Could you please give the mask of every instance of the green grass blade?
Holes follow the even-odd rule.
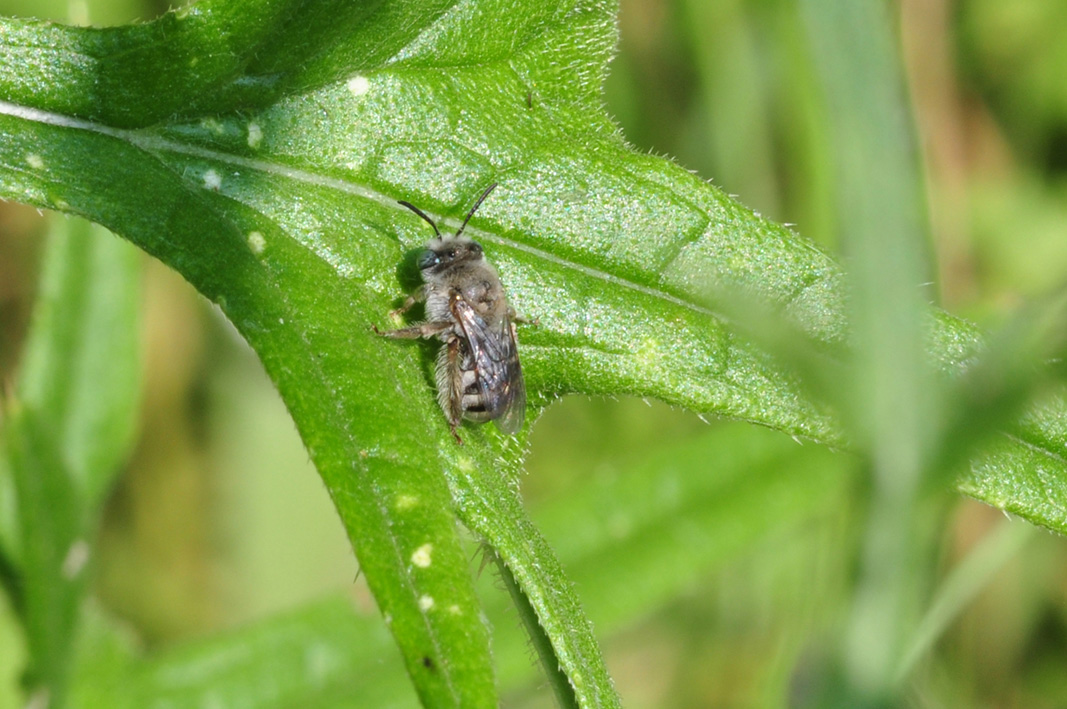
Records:
[[[866,453],[871,475],[870,505],[856,593],[840,659],[850,691],[867,702],[889,697],[906,640],[918,618],[928,565],[932,563],[929,512],[924,516],[922,477],[929,465],[942,423],[938,418],[935,380],[925,352],[923,284],[929,281],[918,174],[918,161],[887,9],[877,4],[806,0],[800,4],[834,129],[833,163],[837,173],[843,249],[851,267],[849,276],[855,355],[852,378],[844,385],[842,397],[859,449]]]
[[[718,426],[680,445],[676,440],[622,465],[616,475],[581,475],[580,482],[530,513],[545,534],[577,588],[599,635],[609,635],[629,628],[689,594],[702,598],[706,588],[715,587],[714,574],[762,545],[770,548],[769,556],[788,553],[789,543],[818,530],[813,521],[839,519],[850,493],[852,460],[817,446],[802,446],[788,437],[758,427],[731,425]],[[486,599],[494,626],[502,687],[530,687],[533,679],[529,643],[499,591]],[[788,677],[792,667],[788,653],[778,669]]]
[[[1020,552],[1034,535],[1034,527],[1012,520],[1004,522],[985,536],[950,573],[941,586],[919,624],[898,668],[898,675],[902,680],[912,671],[919,660],[929,652],[951,623],[986,586],[993,576],[1006,563]]]
[[[131,444],[140,387],[138,308],[140,254],[128,244],[83,221],[56,220],[50,235],[41,276],[41,288],[18,379],[16,393],[4,431],[10,471],[14,484],[17,538],[11,545],[17,555],[12,569],[15,597],[24,619],[30,656],[31,691],[44,693],[56,707],[63,705],[71,659],[71,647],[85,584],[85,566],[92,553],[89,539],[98,503],[119,470]]]
[[[127,639],[115,633],[113,620],[90,613],[86,636],[79,646],[80,658],[71,704],[79,709],[167,707],[174,709],[194,709],[212,705],[250,709],[321,709],[360,706],[384,709],[414,706],[418,702],[387,629],[377,618],[357,611],[350,600],[339,596],[327,598],[244,627],[223,632],[209,638],[188,641],[141,659]]]
[[[42,273],[42,289],[35,313],[35,324],[25,349],[18,382],[21,405],[33,407],[45,418],[63,444],[63,456],[75,482],[83,492],[89,505],[98,505],[129,450],[133,438],[140,391],[140,253],[130,245],[103,230],[79,220],[59,222],[53,230]]]
[[[89,549],[85,536],[84,501],[72,482],[72,477],[62,458],[62,441],[55,437],[49,421],[31,408],[12,411],[5,423],[5,437],[18,499],[18,515],[21,544],[16,602],[24,624],[29,657],[27,684],[31,695],[63,707],[72,658],[71,645],[84,586],[84,565]]]
[[[801,446],[787,437],[756,427],[734,425],[713,428],[679,448],[672,444],[635,461],[610,479],[588,477],[566,497],[552,500],[532,512],[582,593],[582,600],[601,633],[610,634],[631,625],[691,589],[727,563],[762,543],[811,531],[811,521],[839,514],[849,490],[851,459],[816,446]],[[74,696],[75,706],[145,706],[153,698],[164,698],[175,707],[199,707],[211,697],[241,697],[250,709],[280,709],[297,703],[308,708],[344,705],[344,698],[354,696],[374,707],[409,706],[413,696],[398,662],[382,661],[393,653],[385,628],[355,610],[345,598],[331,598],[206,640],[187,643],[137,659],[123,643],[108,638],[106,626],[84,652]],[[513,692],[539,682],[526,634],[517,620],[511,600],[485,570],[481,586],[493,627],[502,690]]]

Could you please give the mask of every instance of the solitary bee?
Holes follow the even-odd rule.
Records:
[[[410,339],[437,337],[444,343],[437,356],[436,371],[438,398],[457,443],[463,443],[456,431],[463,417],[479,423],[494,420],[502,433],[513,434],[521,429],[525,411],[525,388],[517,351],[514,311],[509,307],[497,273],[484,257],[482,245],[461,234],[475,212],[497,184],[490,185],[478,199],[455,234],[442,236],[435,222],[421,210],[406,201],[399,202],[430,224],[436,235],[417,256],[416,262],[424,282],[393,314],[406,313],[416,302],[425,301],[426,321],[406,328],[385,332],[373,331],[385,337]]]

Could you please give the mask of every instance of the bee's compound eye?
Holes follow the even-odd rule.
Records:
[[[438,264],[440,259],[434,251],[427,249],[422,251],[417,255],[416,260],[417,267],[422,270],[432,267]]]

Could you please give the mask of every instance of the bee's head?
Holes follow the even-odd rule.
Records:
[[[452,265],[467,262],[476,262],[482,260],[483,254],[481,245],[467,237],[462,236],[463,231],[482,202],[497,185],[493,182],[482,194],[468,213],[463,223],[454,236],[442,236],[435,222],[422,211],[407,201],[398,202],[432,225],[437,237],[426,245],[426,249],[420,252],[415,260],[420,271],[430,273],[440,273]]]
[[[480,244],[466,236],[437,238],[429,242],[424,250],[419,253],[416,258],[416,264],[421,271],[432,273],[439,273],[456,264],[477,262],[483,259],[483,250]]]

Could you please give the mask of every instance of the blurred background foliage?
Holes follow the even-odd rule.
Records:
[[[143,398],[139,440],[99,530],[95,583],[100,605],[129,624],[146,647],[159,647],[266,616],[339,589],[352,589],[357,605],[374,614],[340,523],[269,380],[254,357],[212,307],[174,274],[145,259]],[[1067,4],[1054,0],[901,0],[893,4],[923,162],[929,226],[941,307],[993,330],[1027,300],[1062,287],[1067,264]],[[621,0],[622,43],[605,91],[608,108],[636,148],[672,157],[771,219],[786,222],[833,254],[838,244],[828,122],[795,0]],[[691,580],[686,593],[643,611],[644,620],[603,637],[609,666],[626,704],[632,707],[776,706],[829,651],[848,604],[868,491],[857,463],[826,451],[826,462],[842,472],[841,484],[827,486],[827,501],[788,528],[742,545]],[[964,603],[917,674],[916,706],[1062,707],[1067,702],[1067,543],[1049,533],[1023,537],[972,602]],[[710,434],[745,436],[744,425],[700,419],[653,402],[571,398],[553,404],[534,427],[524,493],[533,514],[594,481],[609,482],[650,453],[667,453]],[[0,382],[12,380],[33,299],[45,222],[32,209],[4,203],[0,207]],[[1001,524],[1001,512],[946,492],[937,563],[924,580],[931,588]],[[108,24],[151,18],[168,8],[162,0],[1,0],[1,13]],[[21,649],[6,602],[0,604],[0,706],[12,706]],[[551,699],[534,689],[511,698],[513,707],[550,706]],[[541,521],[548,540],[564,546],[549,516]]]

